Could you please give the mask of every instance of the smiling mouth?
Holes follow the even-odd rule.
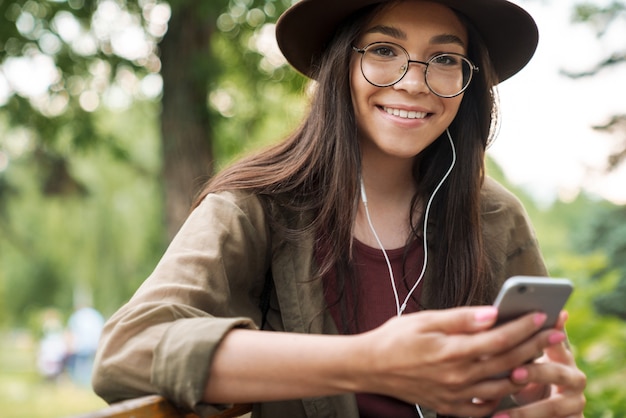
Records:
[[[407,119],[425,119],[429,114],[425,112],[409,111],[401,109],[391,108],[382,106],[382,109],[387,113],[394,116]]]

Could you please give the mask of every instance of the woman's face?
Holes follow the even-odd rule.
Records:
[[[463,95],[450,98],[441,98],[430,91],[425,81],[423,64],[412,63],[403,79],[390,87],[376,87],[365,79],[360,68],[361,54],[355,52],[351,60],[350,75],[351,94],[359,132],[359,138],[364,159],[374,157],[392,157],[411,160],[441,135],[453,120],[459,108]],[[355,44],[356,48],[363,48],[373,42],[392,42],[402,46],[409,54],[411,60],[427,61],[435,55],[442,53],[456,53],[467,55],[467,30],[452,10],[439,4],[418,0],[408,0],[382,9],[368,24]]]

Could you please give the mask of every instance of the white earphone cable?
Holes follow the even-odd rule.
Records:
[[[428,259],[427,232],[428,221],[431,205],[436,194],[450,174],[454,167],[456,162],[456,150],[452,138],[448,129],[446,129],[446,133],[451,146],[452,156],[451,164],[447,171],[432,193],[425,210],[423,229],[423,241],[424,259],[421,272],[416,282],[407,295],[401,308],[400,309],[400,314],[403,313],[406,308],[409,299],[411,295],[416,289],[423,278],[426,270]]]
[[[401,312],[399,310],[399,298],[396,286],[393,272],[391,264],[387,254],[379,237],[374,228],[368,208],[367,198],[364,186],[363,180],[361,177],[361,194],[366,216],[369,226],[378,245],[382,251],[384,257],[388,268],[392,288],[394,296],[397,309],[397,316],[401,315]]]
[[[390,261],[382,243],[373,225],[368,207],[367,198],[363,181],[361,177],[361,196],[364,207],[367,220],[372,233],[384,256],[389,272],[397,310],[398,317],[403,313],[412,294],[416,289],[423,278],[427,267],[428,258],[427,231],[428,221],[431,205],[436,194],[450,174],[456,162],[456,151],[449,130],[445,130],[452,150],[452,159],[451,164],[441,180],[435,188],[428,201],[425,209],[423,229],[424,233],[423,238],[424,260],[421,272],[413,286],[400,306],[399,298],[393,273]]]

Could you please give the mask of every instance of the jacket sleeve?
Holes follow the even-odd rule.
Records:
[[[212,413],[229,405],[205,405],[201,400],[207,380],[214,351],[226,333],[236,327],[255,328],[260,316],[258,303],[266,270],[269,266],[268,234],[261,205],[257,198],[249,195],[222,193],[217,195],[210,195],[192,212],[152,273],[129,301],[108,320],[103,333],[94,368],[93,386],[97,394],[110,402],[156,393],[164,396],[181,406],[194,410],[201,415]]]

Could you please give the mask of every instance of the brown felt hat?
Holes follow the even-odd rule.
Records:
[[[529,61],[535,52],[538,41],[538,31],[535,21],[525,10],[507,0],[429,0],[448,6],[465,16],[473,25],[481,35],[489,52],[490,57],[500,81],[507,79],[523,68]],[[276,35],[279,47],[290,64],[296,69],[305,75],[312,77],[315,65],[327,44],[332,38],[338,25],[349,16],[364,7],[375,4],[389,2],[394,0],[301,0],[283,13],[278,20],[276,28]]]

